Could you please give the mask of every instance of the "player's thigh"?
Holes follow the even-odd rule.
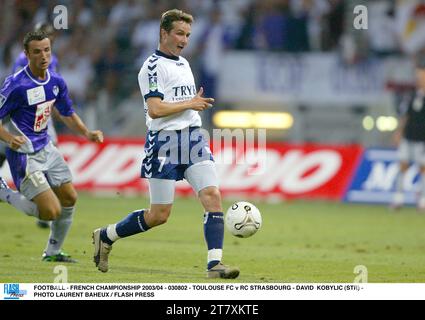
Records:
[[[61,208],[59,201],[54,192],[50,188],[42,192],[35,196],[32,200],[37,206],[39,211],[40,219],[45,220],[53,220],[57,218],[60,214]]]
[[[217,174],[215,164],[213,161],[208,160],[200,163],[195,164],[189,167],[185,172],[185,178],[189,183],[192,187],[195,192],[198,196],[205,210],[211,212],[218,211],[216,212],[222,211],[221,201],[221,197],[219,189],[218,177]]]
[[[20,183],[20,191],[27,199],[32,200],[37,196],[42,193],[46,191],[51,191],[51,188],[43,172],[41,171],[35,171],[29,173],[24,177]]]
[[[165,223],[170,215],[173,202],[174,202],[175,186],[175,180],[161,179],[157,179],[153,178],[148,180],[149,184],[150,198],[150,208],[149,212],[145,217],[146,223],[151,227]]]
[[[184,174],[185,178],[192,187],[196,194],[199,195],[200,191],[208,187],[215,187],[218,189],[219,185],[217,172],[216,169],[215,164],[212,160],[209,160],[194,164],[188,168],[186,170]]]
[[[150,196],[150,201],[151,205],[171,205],[174,201],[175,190],[175,186],[176,180],[162,179],[151,178],[153,179],[148,179]]]
[[[63,207],[73,207],[75,204],[77,200],[77,193],[72,183],[68,182],[70,183],[65,183],[58,187],[52,187],[53,190],[60,202]]]
[[[50,185],[53,188],[61,187],[63,185],[72,182],[72,175],[68,165],[65,161],[62,155],[56,147],[51,143],[45,147],[45,150],[47,159],[45,172]]]

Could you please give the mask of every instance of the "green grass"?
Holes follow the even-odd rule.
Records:
[[[256,235],[247,239],[240,239],[225,233],[224,263],[240,266],[241,276],[235,282],[352,282],[356,276],[353,272],[356,265],[367,266],[369,282],[425,282],[425,215],[418,214],[412,207],[392,214],[385,207],[317,202],[294,202],[274,204],[255,202],[263,214],[263,227]],[[110,272],[103,274],[96,269],[92,261],[91,233],[94,228],[116,222],[133,210],[148,206],[147,198],[99,197],[80,195],[74,223],[64,247],[80,263],[68,265],[68,282],[113,282],[160,283],[179,282],[188,283],[213,281],[205,278],[206,248],[203,237],[202,208],[195,198],[177,199],[168,223],[145,233],[121,240],[114,244],[110,259]],[[48,231],[37,228],[34,219],[23,215],[7,204],[0,203],[0,282],[53,282],[56,275],[54,271],[55,264],[42,262],[40,258],[46,242]],[[230,203],[225,201],[224,207],[228,207]]]

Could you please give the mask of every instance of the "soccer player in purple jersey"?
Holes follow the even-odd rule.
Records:
[[[52,46],[55,36],[55,30],[52,25],[48,23],[43,22],[35,25],[34,31],[41,31],[47,34],[50,40]],[[15,61],[12,69],[12,73],[15,73],[21,70],[28,65],[28,58],[23,50]],[[51,52],[51,60],[48,68],[49,70],[57,73],[59,68],[58,58]],[[50,136],[54,144],[57,144],[57,134],[53,124],[52,118],[50,118],[49,123],[48,129],[48,133]],[[59,116],[56,113],[55,116]]]
[[[54,40],[55,36],[55,30],[51,24],[44,22],[40,22],[35,25],[34,32],[39,30],[45,32],[48,36],[52,44]],[[28,60],[24,50],[22,51],[17,58],[13,64],[12,73],[15,73],[23,69],[28,64]],[[50,118],[48,126],[48,133],[50,136],[52,141],[56,146],[57,142],[57,134],[53,122],[52,118]],[[52,52],[51,57],[51,61],[48,69],[51,71],[58,72],[59,66],[57,57]],[[0,147],[0,167],[1,167],[6,158],[5,153],[5,149],[2,144]],[[41,228],[50,228],[50,222],[37,219],[37,225]],[[54,117],[58,118],[57,113]]]
[[[0,200],[5,201],[27,214],[45,220],[52,221],[48,243],[42,257],[44,261],[76,262],[61,250],[63,243],[72,223],[77,194],[73,186],[71,173],[61,154],[53,144],[47,132],[48,122],[53,106],[59,111],[61,119],[70,129],[84,136],[90,141],[99,143],[103,142],[103,133],[99,131],[90,131],[75,112],[71,100],[68,95],[66,83],[60,75],[48,69],[51,59],[51,49],[50,40],[44,32],[36,31],[26,34],[24,40],[24,47],[29,64],[19,72],[7,77],[0,91],[0,120],[9,118],[7,131],[0,123],[0,137],[8,146],[6,154],[15,184],[20,192],[15,192],[0,182]]]

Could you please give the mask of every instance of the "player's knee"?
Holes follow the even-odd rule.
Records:
[[[61,195],[60,199],[59,200],[61,204],[61,206],[66,208],[73,207],[74,207],[77,202],[77,194],[74,190],[73,192],[68,192],[65,194]]]
[[[154,211],[151,210],[151,220],[150,218],[151,227],[157,226],[163,224],[164,224],[167,222],[171,212],[171,209],[169,208],[160,208],[162,209],[157,209]]]
[[[59,216],[61,212],[61,208],[58,206],[51,205],[43,208],[39,208],[39,215],[42,220],[48,220],[48,221],[52,220],[56,220]]]
[[[61,205],[64,207],[71,207],[75,206],[75,205],[77,201],[77,194],[73,192],[74,193],[71,193],[67,194],[60,199]]]
[[[221,201],[221,194],[218,188],[214,187],[208,187],[200,191],[200,199],[208,203],[220,203]]]
[[[212,187],[207,187],[201,190],[200,192],[201,196],[212,198],[220,198],[221,195],[219,190],[217,187],[211,186]]]
[[[158,216],[155,221],[156,222],[155,224],[156,226],[161,225],[166,223],[168,219],[168,216],[162,215],[164,216]]]

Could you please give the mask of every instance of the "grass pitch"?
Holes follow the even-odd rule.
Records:
[[[396,213],[389,212],[386,207],[319,202],[291,202],[272,204],[253,201],[261,211],[263,218],[263,228],[251,238],[241,239],[232,236],[226,231],[225,235],[224,262],[241,267],[241,276],[234,282],[293,282],[297,283],[314,282],[351,282],[355,279],[354,268],[359,265],[367,266],[369,282],[425,282],[425,214],[420,214],[410,207]],[[99,272],[92,261],[91,231],[95,228],[119,221],[126,215],[136,209],[148,206],[148,198],[98,197],[81,194],[74,222],[64,247],[65,251],[78,260],[79,264],[68,264],[68,282],[125,283],[213,282],[205,277],[206,257],[206,247],[203,236],[203,210],[195,198],[184,198],[176,199],[172,214],[167,224],[138,235],[118,241],[114,246],[110,258],[110,269],[108,273]],[[34,219],[26,216],[5,203],[0,203],[0,282],[17,282],[46,283],[53,282],[57,275],[54,271],[55,263],[42,262],[41,257],[49,232],[36,227]],[[224,202],[224,208],[228,207],[231,202]]]

